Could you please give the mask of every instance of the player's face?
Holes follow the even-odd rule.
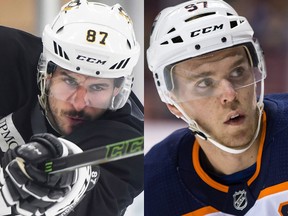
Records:
[[[206,56],[185,61],[176,65],[173,72],[174,76],[175,93],[174,96],[178,98],[178,103],[190,117],[195,120],[206,132],[219,142],[227,146],[234,147],[242,147],[248,144],[253,137],[257,126],[257,116],[255,81],[254,73],[244,47],[237,47],[215,52]],[[181,76],[177,76],[177,73],[186,71],[185,79]]]
[[[48,114],[49,119],[54,127],[60,132],[65,135],[71,133],[74,127],[87,121],[90,121],[102,115],[110,105],[113,97],[117,94],[119,89],[114,86],[114,79],[94,78],[96,77],[87,76],[72,72],[59,67],[58,66],[52,77],[49,81],[48,103],[50,110]]]

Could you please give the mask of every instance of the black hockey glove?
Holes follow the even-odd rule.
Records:
[[[50,134],[40,134],[32,137],[29,143],[19,146],[12,150],[8,150],[5,154],[2,160],[3,173],[4,179],[1,180],[2,188],[2,195],[7,205],[12,206],[16,212],[23,215],[42,215],[52,206],[56,203],[61,202],[70,191],[72,186],[76,183],[78,176],[78,170],[74,171],[69,171],[61,173],[51,174],[44,173],[42,165],[46,160],[60,157],[67,156],[69,149],[66,143],[59,141],[61,140]]]

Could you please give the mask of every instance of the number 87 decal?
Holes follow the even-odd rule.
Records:
[[[106,45],[106,40],[108,36],[108,33],[107,32],[103,32],[101,31],[97,34],[98,33],[94,30],[89,29],[87,32],[86,39],[88,42],[92,42],[92,43],[96,42],[102,45]]]

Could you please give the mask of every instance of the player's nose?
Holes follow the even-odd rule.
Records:
[[[237,95],[237,92],[232,84],[228,80],[224,79],[222,80],[221,80],[218,87],[219,87],[219,91],[220,91],[219,95],[221,104],[224,105],[230,102],[234,101]]]

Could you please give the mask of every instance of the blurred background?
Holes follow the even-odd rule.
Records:
[[[68,0],[12,0],[14,1],[6,0],[1,0],[0,5],[0,25],[2,25],[22,30],[40,37],[44,28],[47,23],[51,23],[60,10],[61,6],[70,1]],[[130,16],[133,21],[136,37],[142,49],[141,50],[139,61],[135,68],[135,79],[133,87],[133,90],[136,94],[142,103],[144,103],[144,48],[144,0],[97,0],[111,6],[118,3],[123,7]],[[143,202],[144,204],[143,192],[135,199],[133,204],[128,209],[124,216],[143,216],[144,214]]]
[[[239,15],[245,16],[247,18],[255,32],[255,35],[258,39],[264,51],[267,69],[267,77],[265,81],[265,93],[273,93],[288,92],[288,5],[288,1],[280,0],[251,0],[247,1],[239,0],[227,0],[226,2],[232,5]],[[145,103],[145,153],[157,142],[161,140],[177,128],[186,126],[186,124],[172,115],[168,110],[164,103],[161,102],[154,84],[152,74],[149,70],[146,63],[146,52],[145,55],[145,91],[144,95]],[[157,14],[164,8],[169,6],[173,6],[179,3],[186,2],[182,0],[145,0],[145,51],[148,47],[152,23]]]

